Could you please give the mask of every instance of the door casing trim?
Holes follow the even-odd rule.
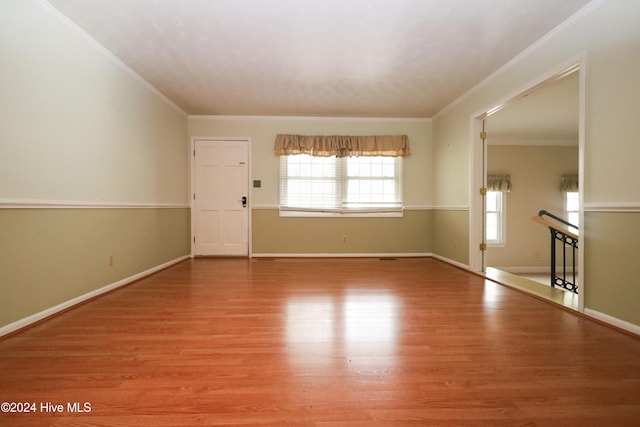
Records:
[[[248,228],[247,232],[248,246],[248,258],[253,258],[252,241],[252,197],[250,184],[252,181],[252,142],[250,137],[235,137],[201,136],[193,136],[190,141],[188,156],[189,160],[189,170],[190,176],[188,193],[191,218],[190,225],[190,258],[195,258],[194,241],[193,241],[195,226],[195,210],[193,193],[195,188],[195,147],[196,141],[243,141],[247,143],[248,181],[247,180],[248,198],[247,208],[248,210]]]

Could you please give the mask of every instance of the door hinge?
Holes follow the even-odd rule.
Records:
[[[486,251],[487,247],[486,243],[481,243],[479,246],[480,251]]]
[[[193,200],[197,199],[196,198],[196,196],[194,192],[193,194]]]
[[[196,154],[196,150],[194,148],[193,153],[194,158]]]
[[[193,237],[193,243],[197,242],[196,241],[196,237],[194,235]]]
[[[487,188],[483,187],[479,189],[479,191],[480,195],[485,196],[487,193]]]
[[[485,140],[486,140],[488,135],[487,136],[487,132],[483,131],[481,132],[480,133],[480,139]]]

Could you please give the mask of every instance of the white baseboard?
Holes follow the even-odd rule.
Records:
[[[405,257],[430,257],[434,255],[430,253],[252,253],[251,257],[256,258],[343,258],[366,258],[389,257],[394,257],[398,258]]]
[[[547,266],[542,266],[520,267],[511,267],[491,266],[494,268],[513,274],[551,274],[551,269]],[[556,273],[560,275],[563,271],[563,267],[561,265],[556,267]],[[565,271],[570,274],[573,270],[573,267],[568,267]]]
[[[0,328],[0,337],[11,333],[54,315],[62,311],[81,303],[145,277],[168,267],[189,258],[188,254],[187,256],[180,257],[157,266],[114,283],[105,286],[52,307],[24,318],[1,327]]]
[[[543,266],[533,267],[535,266],[527,267],[511,267],[491,266],[500,270],[513,274],[550,274],[551,270],[549,266]]]
[[[435,254],[430,255],[434,258],[447,263],[468,271],[472,271],[469,265],[465,264],[459,262],[436,254]]]
[[[640,335],[640,325],[636,325],[632,323],[628,322],[622,320],[606,314],[587,308],[584,309],[584,314],[599,320],[616,327],[630,332],[637,335]]]

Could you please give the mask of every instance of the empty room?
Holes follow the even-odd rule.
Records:
[[[640,248],[640,148],[636,124],[640,106],[640,3],[634,0],[245,0],[0,0],[0,426],[378,426],[637,426],[640,419],[640,279],[635,269]]]

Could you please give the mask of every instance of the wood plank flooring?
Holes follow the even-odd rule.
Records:
[[[81,306],[41,324],[0,341],[0,402],[36,403],[35,413],[0,413],[0,426],[319,426],[640,426],[640,340],[616,331],[535,298],[430,258],[387,260],[369,259],[191,259]],[[63,405],[62,413],[45,412],[57,405]]]

